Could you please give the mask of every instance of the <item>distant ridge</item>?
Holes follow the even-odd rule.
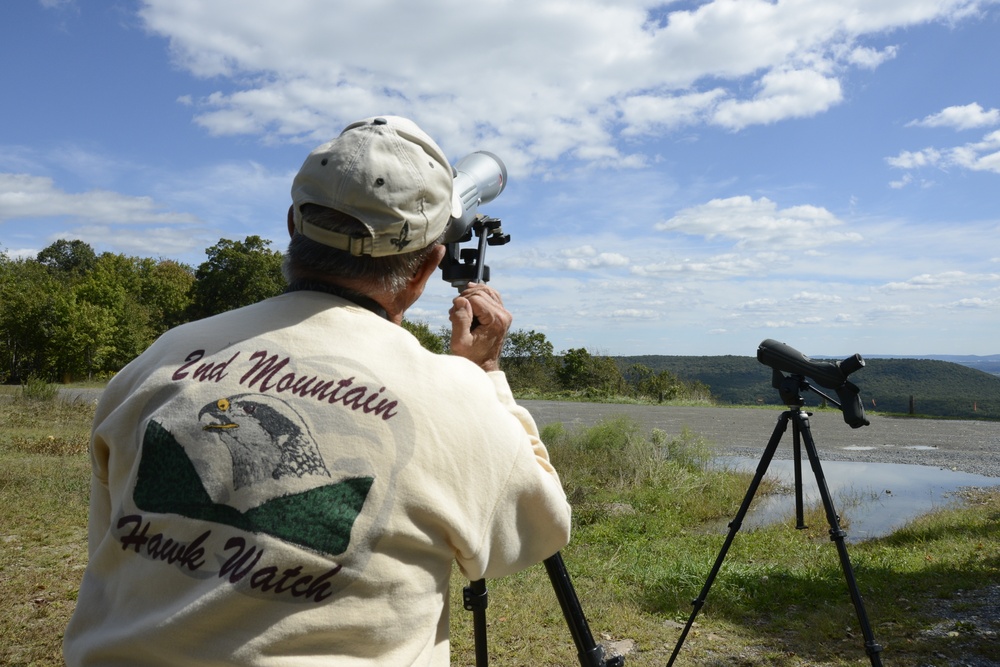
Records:
[[[1000,354],[988,355],[907,355],[873,354],[868,355],[862,354],[863,359],[921,359],[942,361],[954,363],[995,375],[1000,375]],[[822,359],[831,357],[818,357]]]
[[[909,414],[912,405],[914,414],[931,416],[982,419],[1000,419],[1000,374],[946,359],[960,358],[953,355],[942,359],[863,356],[866,366],[852,374],[849,380],[860,388],[864,409],[892,413]],[[777,390],[772,387],[772,369],[760,363],[755,357],[735,356],[675,356],[646,355],[613,358],[622,370],[638,363],[656,372],[665,370],[686,381],[699,381],[709,386],[712,395],[720,403],[737,405],[782,404]],[[813,392],[804,392],[805,405],[818,405],[823,399]],[[1000,364],[1000,354],[984,358]],[[835,399],[834,391],[820,389]],[[811,357],[815,359],[828,359],[832,357]]]

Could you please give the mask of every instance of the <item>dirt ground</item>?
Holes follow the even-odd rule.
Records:
[[[809,419],[810,429],[821,460],[916,464],[935,466],[991,477],[1000,477],[1000,422],[890,417],[868,412],[869,425],[854,429],[845,422],[839,410],[816,411]],[[651,406],[600,404],[526,400],[518,402],[528,410],[540,426],[561,421],[566,427],[589,426],[603,419],[619,415],[630,416],[648,429],[658,428],[672,435],[678,434],[685,428],[714,444],[720,455],[759,457],[770,440],[782,411],[780,407],[764,408]],[[783,435],[775,455],[777,459],[792,457],[793,434],[790,426]]]

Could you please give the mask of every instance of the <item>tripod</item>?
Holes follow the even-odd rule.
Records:
[[[818,487],[830,528],[831,539],[836,544],[841,565],[864,638],[865,649],[873,667],[882,667],[879,655],[882,649],[875,641],[857,584],[845,544],[846,532],[842,530],[827,486],[809,424],[810,413],[801,410],[804,403],[800,393],[803,389],[811,390],[842,408],[839,403],[809,384],[801,374],[786,377],[775,369],[774,384],[789,409],[781,414],[759,463],[747,493],[733,521],[721,551],[697,599],[692,602],[694,609],[683,630],[667,665],[672,665],[704,601],[736,534],[739,530],[758,487],[763,478],[789,422],[793,424],[796,515],[797,528],[804,529],[802,504],[801,442],[805,443],[806,450]]]
[[[571,582],[560,552],[544,561],[545,566],[578,652],[578,657],[581,667],[621,667],[624,663],[624,656],[616,656],[605,659],[604,647],[595,642]],[[486,608],[488,604],[488,594],[484,580],[476,580],[464,589],[464,607],[473,613],[476,661],[477,667],[488,667],[488,658],[486,632]]]

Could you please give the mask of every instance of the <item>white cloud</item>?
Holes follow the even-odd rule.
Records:
[[[765,197],[755,200],[748,196],[738,196],[725,199],[714,199],[705,204],[685,209],[670,219],[655,226],[658,230],[701,236],[710,240],[719,237],[736,241],[737,247],[772,247],[778,249],[794,249],[815,248],[833,243],[860,242],[863,236],[855,232],[846,232],[836,230],[844,224],[824,208],[807,205],[778,209],[777,204]]]
[[[904,174],[902,178],[898,180],[894,181],[890,181],[889,186],[894,189],[901,189],[905,187],[910,184],[913,180],[913,176],[910,174]]]
[[[620,253],[608,252],[599,252],[591,246],[587,245],[581,247],[560,251],[563,258],[561,265],[565,268],[579,271],[600,268],[628,266],[630,260]]]
[[[58,238],[70,240],[77,239],[84,241],[95,248],[110,247],[116,252],[145,257],[167,257],[192,256],[187,262],[196,265],[205,259],[203,254],[194,253],[215,244],[219,239],[206,233],[200,228],[169,226],[147,226],[140,229],[124,229],[110,225],[85,225],[58,233]],[[49,235],[52,241],[56,240],[55,235]]]
[[[898,156],[886,159],[891,166],[903,169],[913,169],[936,165],[942,162],[943,156],[941,152],[936,149],[930,148],[919,151],[903,151]]]
[[[637,319],[655,319],[661,316],[657,311],[646,309],[619,309],[611,312],[610,317],[614,318]]]
[[[893,167],[905,170],[915,170],[932,167],[944,170],[955,169],[988,172],[1000,174],[1000,130],[994,130],[978,141],[947,148],[928,147],[917,151],[901,151],[897,156],[886,158],[886,162]],[[1000,109],[984,110],[977,102],[963,107],[949,107],[920,121],[913,121],[907,126],[936,127],[949,127],[959,130],[980,128],[1000,124]],[[891,188],[900,189],[912,182],[914,177],[906,173],[901,179],[889,182]]]
[[[985,299],[978,297],[960,299],[948,305],[949,308],[960,309],[972,309],[991,310],[995,308],[998,302],[994,299]]]
[[[716,105],[717,101],[727,95],[722,88],[703,92],[685,94],[669,97],[658,95],[633,95],[624,100],[621,106],[622,118],[626,125],[622,132],[623,136],[632,136],[644,134],[650,134],[683,125],[693,125],[702,121]]]
[[[867,47],[859,47],[852,49],[847,57],[848,62],[867,69],[874,69],[883,63],[896,57],[899,48],[895,46],[891,46],[881,50]]]
[[[51,9],[76,8],[76,0],[38,0],[39,4],[46,9]]]
[[[640,264],[632,267],[631,272],[636,275],[653,277],[671,274],[701,279],[722,279],[743,276],[761,275],[767,271],[768,265],[753,257],[742,256],[734,253],[729,253],[698,260],[685,259],[677,261]]]
[[[843,301],[841,297],[836,295],[830,294],[810,292],[800,292],[792,295],[791,300],[800,304],[806,303],[813,304],[819,304],[823,305],[833,303],[839,303]]]
[[[944,170],[955,168],[973,171],[982,171],[1000,174],[1000,129],[987,135],[980,141],[945,149],[933,148],[926,148],[919,151],[904,151],[895,157],[885,158],[888,164],[899,169],[912,170],[934,167]],[[892,187],[901,187],[909,183],[904,175],[904,180],[891,183]]]
[[[813,116],[828,109],[843,99],[839,80],[808,69],[782,72],[769,72],[761,78],[758,95],[749,100],[727,100],[719,104],[711,121],[726,128],[738,130],[751,125],[772,123],[790,118]]]
[[[949,107],[935,114],[930,115],[919,121],[912,121],[906,126],[929,127],[949,127],[958,130],[963,130],[994,126],[1000,124],[1000,110],[994,108],[986,111],[978,102],[963,106],[955,106]]]
[[[57,188],[51,178],[35,176],[27,174],[0,173],[0,222],[13,219],[59,217],[103,223],[192,223],[197,221],[193,215],[165,211],[150,197],[135,197],[102,190],[93,190],[82,193],[68,193]]]
[[[618,138],[670,131],[681,126],[711,122],[732,129],[816,115],[843,100],[843,80],[856,68],[875,68],[896,54],[897,47],[871,44],[893,30],[928,22],[957,20],[992,0],[819,0],[810,3],[716,0],[676,12],[660,0],[513,0],[464,4],[460,11],[449,1],[363,3],[315,0],[276,3],[271,0],[144,0],[140,14],[149,32],[168,38],[176,63],[198,76],[219,81],[219,90],[207,96],[181,95],[178,103],[193,105],[196,121],[215,135],[257,134],[269,141],[314,143],[334,135],[346,122],[380,112],[413,116],[454,155],[484,144],[510,157],[511,165],[525,167],[566,156],[607,165],[635,166],[644,160],[624,151]]]
[[[936,274],[922,274],[901,282],[891,282],[882,286],[882,290],[893,291],[933,290],[950,289],[960,286],[969,285],[985,282],[994,282],[1000,279],[1000,274],[971,274],[961,271],[948,271]]]

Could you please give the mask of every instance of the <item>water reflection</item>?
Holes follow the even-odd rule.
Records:
[[[987,487],[1000,486],[1000,479],[923,465],[826,461],[820,462],[835,508],[846,528],[848,543],[887,535],[911,520],[954,501],[954,493],[964,487]],[[788,460],[772,460],[767,470],[766,479],[777,479],[789,492],[766,496],[758,492],[753,506],[744,519],[742,531],[786,519],[794,520],[795,510],[793,461]],[[821,502],[813,472],[803,452],[802,471],[802,488],[805,507],[820,506]],[[754,473],[760,460],[741,457],[718,457],[716,464],[731,469]],[[733,517],[739,508],[734,506]]]

